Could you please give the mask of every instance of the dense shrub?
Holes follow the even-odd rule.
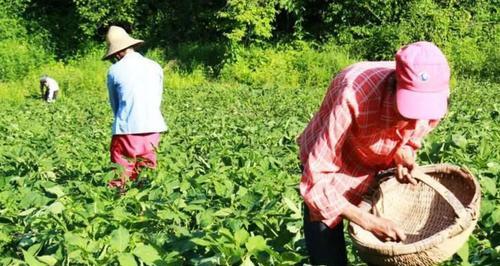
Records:
[[[41,34],[37,36],[31,36],[28,29],[29,25],[25,19],[24,21],[23,15],[28,5],[29,0],[11,0],[13,1],[0,0],[0,82],[5,81],[18,79],[24,76],[30,71],[37,68],[45,62],[47,62],[52,57],[46,52],[45,47],[41,45],[43,39]]]
[[[342,68],[354,61],[348,56],[345,50],[337,46],[331,44],[315,49],[313,45],[302,42],[297,42],[292,45],[281,45],[274,49],[254,47],[247,49],[241,49],[237,54],[233,62],[225,65],[221,72],[221,79],[229,81],[234,81],[247,84],[254,86],[266,88],[274,87],[295,88],[302,86],[326,88],[326,87],[332,76]]]
[[[393,1],[345,1],[341,3],[331,3],[329,7],[332,12],[323,20],[332,27],[331,32],[338,34],[330,38],[350,46],[354,53],[370,60],[392,59],[395,51],[401,46],[410,42],[423,40],[432,41],[442,48],[449,59],[455,73],[479,75],[495,79],[498,75],[499,67],[496,59],[500,51],[497,44],[499,43],[498,5],[488,1],[439,1],[433,0]],[[322,35],[327,36],[328,32]]]
[[[46,59],[43,50],[35,49],[26,43],[14,40],[4,40],[0,42],[0,81],[5,81],[20,78],[27,74],[31,70],[35,69],[41,65]]]
[[[1,0],[0,21],[0,38],[16,38],[29,32],[30,42],[40,43],[63,60],[87,53],[91,42],[103,43],[108,25],[115,24],[123,26],[135,36],[149,40],[148,46],[170,50],[167,58],[172,59],[172,55],[178,55],[183,62],[188,61],[188,66],[194,62],[216,66],[217,73],[222,63],[235,59],[237,53],[246,47],[286,41],[309,40],[316,42],[334,42],[349,48],[352,53],[369,60],[390,59],[399,47],[410,42],[422,40],[432,41],[442,48],[448,56],[456,73],[481,76],[494,79],[498,76],[499,30],[498,1],[442,0],[411,0],[407,1],[387,0],[338,1],[328,0],[277,0],[263,1],[259,0],[165,1],[139,0],[117,1],[75,0],[71,1],[55,0],[19,0],[11,1]],[[14,22],[15,26],[5,24]],[[206,43],[210,49],[205,49]]]

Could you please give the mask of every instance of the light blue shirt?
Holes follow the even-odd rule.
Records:
[[[114,114],[114,119],[112,127],[112,135],[133,134],[162,132],[167,130],[167,126],[162,116],[160,107],[162,99],[163,87],[163,71],[160,65],[136,52],[128,52],[122,59],[112,65],[109,69],[107,77],[107,84],[110,104]]]

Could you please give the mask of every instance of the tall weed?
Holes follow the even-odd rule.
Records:
[[[288,44],[280,45],[276,48],[270,48],[254,47],[239,50],[232,62],[226,64],[221,71],[221,79],[227,81],[233,81],[266,88],[269,87],[283,87],[288,88],[318,86],[325,87],[333,75],[341,69],[354,61],[349,55],[345,49],[331,44],[324,45],[323,47],[314,47],[314,45],[303,42],[297,42],[292,45]]]

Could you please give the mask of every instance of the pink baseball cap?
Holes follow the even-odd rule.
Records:
[[[397,108],[401,115],[407,118],[414,119],[440,119],[446,114],[448,105],[450,73],[450,69],[446,58],[439,48],[430,42],[421,41],[402,47],[396,54],[396,64]]]

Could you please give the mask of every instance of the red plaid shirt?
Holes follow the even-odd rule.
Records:
[[[310,211],[312,221],[322,221],[332,228],[342,220],[340,215],[349,201],[356,206],[372,183],[375,174],[380,170],[394,166],[393,157],[398,148],[408,148],[415,152],[421,145],[421,139],[435,127],[439,121],[419,120],[411,120],[405,125],[401,123],[403,119],[396,109],[395,93],[390,84],[395,70],[395,62],[361,62],[353,65],[342,71],[331,83],[321,106],[298,140],[300,147],[300,159],[304,168],[299,190]]]

